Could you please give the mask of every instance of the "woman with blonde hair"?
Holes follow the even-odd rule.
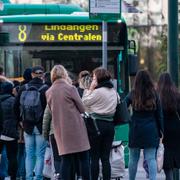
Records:
[[[57,143],[58,151],[61,156],[60,178],[64,180],[70,180],[74,179],[71,176],[73,170],[74,160],[78,160],[80,163],[81,174],[83,179],[88,180],[90,179],[89,162],[89,155],[88,151],[90,148],[87,132],[84,121],[81,116],[81,113],[84,113],[84,108],[81,100],[76,88],[67,82],[69,79],[67,71],[62,65],[55,65],[51,71],[51,75],[52,85],[46,94],[47,98],[47,102],[51,112],[52,116],[52,120],[54,131],[54,135]]]

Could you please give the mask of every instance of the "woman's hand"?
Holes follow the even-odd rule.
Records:
[[[93,79],[93,81],[91,83],[89,90],[93,91],[97,85],[97,83],[96,79]]]

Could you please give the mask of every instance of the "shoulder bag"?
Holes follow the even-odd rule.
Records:
[[[131,120],[130,114],[127,107],[126,101],[120,100],[118,99],[118,95],[116,92],[117,96],[117,103],[116,110],[114,116],[114,123],[115,127],[117,125],[121,125],[129,123]]]

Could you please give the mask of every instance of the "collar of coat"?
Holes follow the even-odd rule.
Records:
[[[67,84],[66,80],[64,79],[58,79],[56,80],[55,80],[53,84],[66,83]]]

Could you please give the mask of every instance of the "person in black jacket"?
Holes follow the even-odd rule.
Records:
[[[26,68],[23,73],[23,80],[20,85],[22,86],[23,85],[29,83],[29,81],[33,80],[32,79],[32,74],[31,76],[32,70],[32,68]]]
[[[144,150],[145,159],[148,165],[149,175],[150,180],[156,180],[157,169],[156,156],[156,151],[158,147],[160,139],[163,134],[163,120],[161,107],[159,99],[156,92],[151,78],[147,70],[142,70],[137,73],[134,84],[133,90],[129,93],[125,99],[128,106],[131,104],[133,112],[129,126],[129,153],[130,151],[129,158],[129,180],[135,180],[137,170],[137,166],[140,155],[141,148]]]
[[[157,85],[157,89],[160,96],[160,99],[162,106],[164,118],[164,135],[163,142],[165,150],[164,153],[164,162],[163,166],[166,177],[166,180],[173,180],[173,169],[175,168],[179,169],[180,167],[180,144],[178,143],[180,138],[180,94],[178,90],[173,82],[169,73],[163,73],[159,78],[158,84]]]
[[[4,82],[1,84],[0,103],[0,111],[1,116],[0,121],[0,154],[2,151],[4,146],[6,146],[6,150],[8,159],[8,173],[11,178],[11,180],[16,180],[17,166],[17,146],[18,132],[17,128],[18,122],[16,116],[15,117],[14,106],[15,99],[13,95],[12,96],[13,84],[9,82]]]
[[[38,179],[42,179],[42,174],[44,159],[45,150],[46,146],[47,145],[45,140],[42,135],[42,127],[43,113],[42,116],[40,120],[35,123],[29,122],[25,120],[22,121],[23,127],[25,132],[24,133],[25,148],[26,154],[25,167],[26,165],[26,180],[32,180],[33,178],[33,172],[35,167],[35,178]],[[42,79],[44,71],[43,67],[39,66],[34,66],[32,69],[32,80],[28,83],[24,85],[20,88],[17,96],[16,97],[15,106],[16,114],[19,118],[23,118],[20,115],[20,101],[22,93],[27,89],[27,85],[29,89],[29,87],[34,87],[38,89],[40,89],[41,87],[40,94],[40,98],[42,109],[44,110],[46,106],[46,100],[45,93],[48,88],[48,86],[43,84],[43,80]],[[34,159],[35,156],[35,161]]]

